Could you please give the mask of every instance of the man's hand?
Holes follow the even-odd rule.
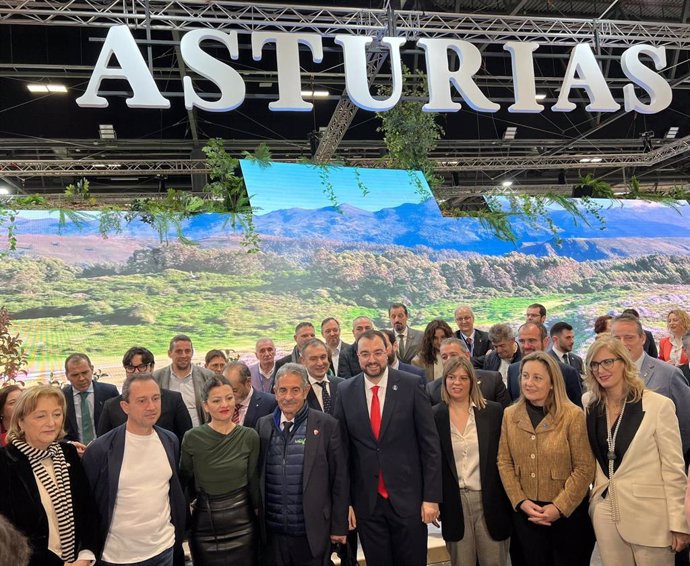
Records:
[[[352,506],[349,506],[348,511],[348,526],[349,530],[355,530],[357,527],[356,518],[354,510]]]
[[[337,544],[336,543],[342,544],[346,544],[347,542],[347,537],[344,535],[331,535],[330,538],[331,543]]]
[[[437,521],[439,516],[439,507],[437,503],[427,502],[423,502],[421,508],[421,518],[422,522],[426,524],[433,523],[438,525]]]

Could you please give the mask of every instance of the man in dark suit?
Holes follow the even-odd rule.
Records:
[[[216,374],[192,363],[194,352],[192,341],[188,336],[180,334],[172,338],[169,345],[168,356],[172,361],[170,365],[153,372],[153,376],[161,388],[179,392],[182,396],[194,427],[206,423],[207,417],[203,408],[202,389],[205,382]]]
[[[685,352],[686,356],[690,361],[690,331],[682,337],[683,348]],[[681,371],[688,384],[690,385],[690,363],[687,363],[680,366]]]
[[[584,364],[582,358],[572,352],[574,345],[574,334],[573,327],[567,322],[560,321],[554,324],[550,330],[551,343],[552,345],[548,352],[560,362],[573,367],[580,375],[584,375]]]
[[[293,338],[295,342],[292,352],[276,361],[275,370],[276,371],[286,363],[299,363],[300,353],[302,346],[308,341],[315,338],[315,331],[313,323],[304,321],[297,324]]]
[[[395,333],[389,329],[384,329],[380,331],[383,333],[386,340],[386,347],[388,359],[388,366],[393,369],[419,376],[422,385],[426,386],[427,380],[424,370],[411,364],[406,364],[400,361],[397,356],[397,342]]]
[[[476,369],[475,373],[479,387],[485,399],[500,403],[504,408],[511,404],[511,400],[500,374],[495,371],[482,370]],[[457,338],[446,338],[441,342],[440,349],[440,354],[444,364],[448,360],[455,357],[464,356],[469,357],[469,352],[464,341]],[[439,378],[425,385],[431,400],[433,406],[441,402],[441,391],[443,382],[443,378]]]
[[[259,464],[262,501],[260,522],[268,541],[267,562],[276,565],[324,566],[330,554],[331,543],[345,544],[348,527],[348,477],[346,453],[338,423],[332,416],[310,408],[306,401],[310,387],[307,372],[302,365],[287,363],[276,374],[275,389],[278,406],[272,414],[262,417],[257,424],[261,447]],[[289,498],[294,504],[284,505],[285,498]]]
[[[409,328],[408,323],[409,316],[407,307],[401,303],[392,303],[389,308],[389,317],[392,329],[396,333],[398,345],[398,356],[401,362],[409,364],[421,348],[424,332]]]
[[[161,390],[161,414],[156,424],[162,428],[174,433],[181,442],[184,435],[192,426],[190,417],[180,393],[167,390]],[[156,364],[153,354],[146,348],[136,346],[129,349],[123,357],[123,365],[127,377],[137,373],[152,373]],[[99,437],[113,429],[127,422],[127,416],[121,406],[122,397],[119,395],[108,400],[105,404],[98,424],[97,433]]]
[[[622,341],[639,370],[646,387],[671,399],[674,403],[685,457],[687,463],[690,447],[690,389],[683,376],[681,370],[669,363],[651,357],[644,351],[645,335],[639,319],[630,314],[623,314],[613,319],[611,327],[611,334]]]
[[[83,353],[73,353],[65,361],[65,373],[70,384],[63,389],[66,399],[67,406],[66,439],[87,445],[96,438],[97,426],[106,401],[120,394],[114,385],[93,381],[93,366],[88,356]]]
[[[185,564],[182,548],[186,516],[186,503],[177,472],[179,457],[179,442],[173,433],[154,425],[161,413],[160,388],[150,373],[133,373],[126,378],[122,390],[122,407],[127,416],[127,422],[102,436],[89,445],[81,460],[100,515],[100,558],[103,562],[119,564],[137,564],[148,560],[152,564]]]
[[[309,341],[303,346],[300,361],[307,370],[310,384],[310,390],[307,396],[307,403],[313,409],[332,415],[334,410],[339,386],[345,379],[336,376],[328,375],[329,365],[329,351],[325,343],[318,339],[314,339]]]
[[[492,326],[489,330],[489,339],[491,343],[492,351],[486,355],[484,362],[483,369],[491,371],[498,371],[501,375],[504,382],[507,386],[507,372],[510,364],[520,361],[521,357],[521,352],[515,339],[514,333],[510,325],[498,323]]]
[[[235,407],[232,419],[235,423],[247,427],[254,428],[259,418],[272,413],[276,406],[275,395],[255,390],[252,385],[250,369],[242,362],[236,361],[227,363],[222,374],[229,380],[235,399]]]
[[[650,357],[654,358],[658,358],[658,351],[657,346],[651,331],[643,329],[645,336],[645,341],[643,349]],[[633,308],[629,308],[623,310],[621,314],[629,314],[640,320],[640,316],[638,311]]]
[[[544,351],[548,348],[549,340],[546,328],[542,323],[527,322],[520,327],[518,333],[518,341],[522,354],[522,358],[535,351]],[[580,375],[574,368],[559,361],[558,364],[564,378],[567,395],[572,402],[581,407],[582,388]],[[512,401],[520,397],[520,361],[510,365],[508,369],[508,391]]]
[[[341,330],[339,321],[331,316],[322,321],[321,326],[321,333],[324,340],[327,345],[330,352],[330,367],[332,374],[342,378],[346,369],[344,363],[341,367],[340,360],[341,353],[351,345],[341,341]]]
[[[365,332],[374,328],[372,320],[368,317],[364,316],[360,316],[353,320],[353,331],[354,343],[342,350],[340,363],[343,367],[339,369],[339,377],[350,378],[362,372],[357,355],[357,347],[356,343],[358,338]]]
[[[461,305],[456,308],[454,315],[458,329],[455,333],[456,337],[464,341],[470,354],[470,358],[474,368],[483,368],[485,355],[490,348],[490,343],[488,333],[474,328],[475,317],[471,308],[465,305]]]
[[[372,329],[358,338],[358,356],[364,372],[341,384],[334,414],[341,424],[349,451],[351,476],[350,487],[351,503],[354,515],[350,527],[357,527],[367,563],[378,566],[421,566],[427,563],[427,524],[438,519],[438,504],[441,499],[440,446],[429,400],[417,377],[388,368],[384,335]]]

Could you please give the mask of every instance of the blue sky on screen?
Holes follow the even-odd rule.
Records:
[[[316,209],[332,206],[325,193],[324,186],[329,182],[334,189],[339,204],[348,204],[363,210],[374,212],[387,208],[394,208],[406,203],[420,203],[415,177],[428,191],[428,185],[421,172],[409,172],[405,170],[354,168],[331,166],[324,170],[316,166],[305,164],[273,163],[265,168],[251,160],[241,160],[241,167],[252,206],[258,208],[259,216],[273,211],[293,208]],[[365,197],[358,181],[370,191]],[[328,182],[324,180],[324,175],[328,175]]]

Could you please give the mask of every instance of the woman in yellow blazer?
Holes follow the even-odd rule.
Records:
[[[587,493],[594,474],[595,462],[587,437],[584,413],[568,399],[561,371],[552,356],[545,352],[533,352],[522,359],[520,371],[520,397],[516,403],[505,410],[498,454],[498,467],[504,487],[513,508],[513,537],[517,541],[522,556],[512,556],[528,566],[588,566],[594,544],[592,528],[587,513]]]
[[[586,379],[592,396],[587,412],[588,436],[597,461],[595,482],[591,494],[589,509],[596,534],[603,566],[670,566],[674,564],[674,553],[685,547],[690,540],[690,531],[684,512],[684,500],[687,479],[685,475],[681,441],[674,403],[669,399],[646,389],[637,369],[622,342],[613,338],[602,338],[591,345],[586,358]]]

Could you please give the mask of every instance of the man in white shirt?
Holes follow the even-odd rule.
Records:
[[[500,323],[492,326],[489,330],[489,337],[492,347],[491,352],[486,355],[483,366],[483,370],[498,371],[501,375],[504,382],[507,387],[507,378],[508,368],[511,364],[521,360],[522,354],[515,339],[514,333],[511,327],[507,324]]]
[[[335,407],[338,386],[345,379],[328,375],[329,365],[329,352],[325,343],[317,339],[312,339],[303,346],[300,360],[302,365],[307,369],[311,388],[307,396],[307,402],[310,407],[332,415]]]
[[[321,334],[329,349],[331,362],[330,366],[334,375],[341,376],[341,367],[339,363],[340,359],[340,355],[344,348],[350,345],[341,341],[341,330],[339,321],[331,316],[322,321],[321,326]],[[346,370],[343,366],[342,371]]]
[[[177,473],[177,464],[179,456],[179,442],[173,433],[154,425],[161,412],[160,388],[151,374],[130,374],[123,383],[121,407],[128,417],[126,423],[112,430],[91,443],[83,456],[83,464],[99,511],[102,552],[100,562],[103,566],[122,565],[170,566],[183,564],[184,559],[181,549],[185,524],[185,501]]]

